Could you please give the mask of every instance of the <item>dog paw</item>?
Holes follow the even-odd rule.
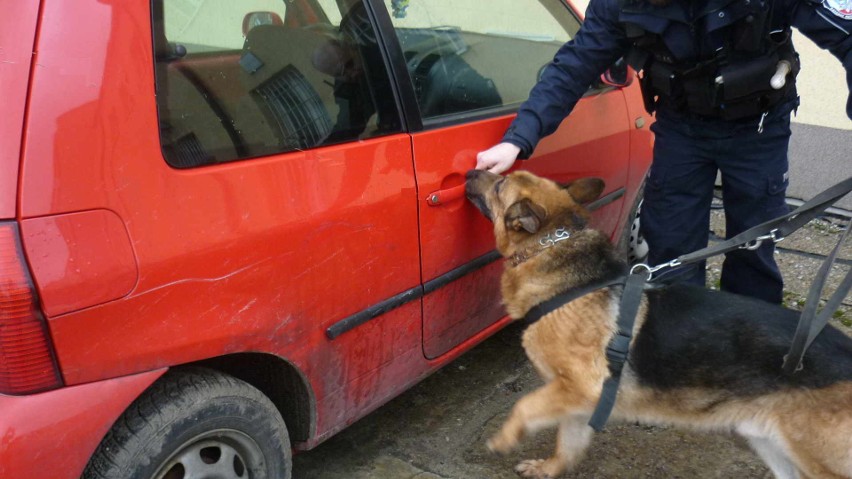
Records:
[[[525,460],[515,466],[515,470],[521,477],[539,479],[552,479],[552,476],[543,471],[542,467],[545,462],[543,459],[534,459],[530,460]]]
[[[518,442],[508,439],[503,435],[498,434],[489,439],[486,444],[487,448],[492,452],[501,455],[508,455],[516,446]]]
[[[532,460],[526,460],[516,465],[515,470],[521,477],[537,479],[553,479],[560,475],[563,468],[556,462],[552,460],[534,459]]]

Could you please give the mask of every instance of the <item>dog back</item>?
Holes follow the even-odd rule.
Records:
[[[798,321],[798,312],[747,297],[685,285],[674,285],[647,291],[648,313],[631,351],[630,361],[640,383],[656,389],[689,388],[704,388],[729,391],[737,396],[755,396],[789,388],[819,389],[852,379],[852,339],[830,325],[816,338],[803,359],[803,370],[791,375],[782,374],[783,357],[788,352]]]

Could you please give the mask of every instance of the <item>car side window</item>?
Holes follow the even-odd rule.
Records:
[[[421,1],[385,0],[406,62],[422,117],[426,120],[457,114],[517,105],[526,100],[541,71],[553,58],[558,49],[579,31],[580,22],[560,0],[497,0],[486,2],[475,0],[439,0]]]
[[[402,131],[399,115],[372,25],[361,1],[302,0],[297,2],[281,0],[153,0],[155,71],[161,143],[166,162],[175,167],[186,168],[300,150],[377,136]]]

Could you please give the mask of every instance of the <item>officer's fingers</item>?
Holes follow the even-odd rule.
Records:
[[[501,174],[509,168],[513,162],[510,158],[508,161],[505,158],[495,162],[487,168],[487,172],[488,171],[495,174]]]
[[[488,150],[477,153],[477,161],[475,169],[481,170],[484,169],[488,169],[493,166],[494,162],[487,153],[488,153]]]

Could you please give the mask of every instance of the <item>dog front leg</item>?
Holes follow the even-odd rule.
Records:
[[[581,396],[559,381],[553,381],[520,399],[514,406],[510,415],[499,432],[486,443],[490,451],[502,454],[506,454],[515,448],[526,433],[534,432],[543,428],[560,423],[564,419],[576,414],[583,412],[582,405],[588,402]]]
[[[490,451],[505,455],[512,451],[526,434],[557,423],[560,417],[565,412],[565,405],[559,401],[558,388],[554,382],[551,382],[523,397],[515,404],[508,418],[503,425],[500,431],[487,441],[487,446]]]
[[[523,461],[514,468],[522,477],[541,479],[548,479],[556,477],[566,470],[576,465],[583,456],[592,439],[593,429],[587,424],[589,417],[584,415],[567,418],[560,421],[557,437],[557,443],[554,456],[546,460],[540,459]]]

